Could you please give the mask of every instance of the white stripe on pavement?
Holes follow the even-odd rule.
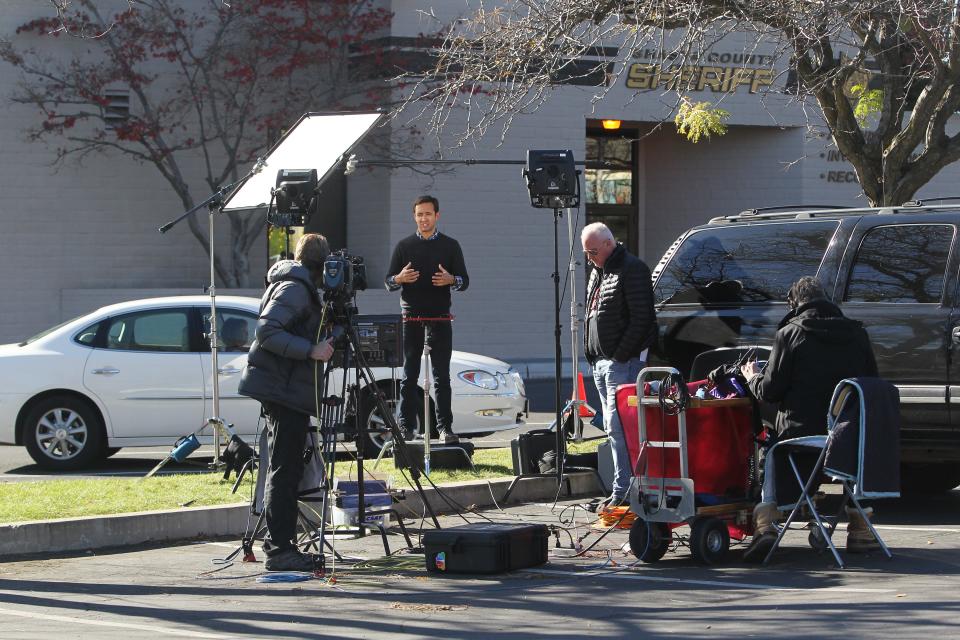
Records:
[[[38,613],[33,611],[22,611],[4,608],[0,608],[0,614],[28,618],[34,620],[44,620],[94,626],[131,629],[147,632],[151,634],[160,634],[193,638],[200,638],[221,639],[226,637],[222,634],[215,634],[186,630],[165,628],[155,625],[137,624],[96,620],[71,616]]]
[[[873,526],[879,530],[889,530],[904,531],[931,532],[960,533],[960,529],[956,528],[942,528],[930,527],[908,526],[876,525]]]
[[[522,572],[538,574],[561,575],[580,578],[591,577],[621,579],[674,584],[686,584],[700,586],[721,587],[731,589],[744,589],[778,591],[814,592],[835,593],[891,593],[895,591],[890,589],[876,589],[852,587],[840,587],[836,586],[803,588],[797,587],[785,587],[778,585],[724,581],[670,578],[640,575],[620,569],[615,569],[608,571],[593,571],[579,572],[544,569],[526,569]]]

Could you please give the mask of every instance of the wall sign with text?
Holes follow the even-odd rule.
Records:
[[[638,90],[662,88],[669,90],[685,89],[691,91],[706,91],[729,93],[735,92],[741,87],[747,87],[750,93],[757,93],[761,88],[771,86],[774,78],[774,69],[767,67],[756,68],[743,65],[750,64],[763,64],[772,62],[771,56],[711,52],[706,59],[708,64],[686,65],[679,65],[656,59],[655,53],[644,50],[648,55],[642,57],[654,58],[654,61],[633,63],[628,67],[626,83],[627,88]]]

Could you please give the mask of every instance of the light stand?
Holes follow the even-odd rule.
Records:
[[[430,355],[431,349],[425,338],[423,353],[423,366],[425,379],[424,388],[424,445],[423,450],[424,474],[429,478],[431,470],[431,442],[430,397],[429,393],[431,382]],[[424,328],[424,335],[426,335],[426,328]]]
[[[576,293],[577,268],[580,264],[575,258],[576,253],[571,250],[568,268],[568,280],[570,284],[570,316],[572,383],[572,397],[563,411],[569,412],[573,441],[580,443],[583,439],[583,422],[581,418],[581,408],[585,408],[592,414],[596,414],[586,401],[586,397],[580,398],[580,386],[579,355],[580,345],[579,334],[580,320],[579,305]],[[567,225],[569,246],[573,247],[576,241],[574,224],[570,209],[567,209]]]
[[[556,205],[553,209],[554,245],[554,270],[553,274],[554,288],[555,346],[555,415],[556,437],[556,470],[558,490],[563,481],[565,459],[566,455],[565,438],[561,417],[562,413],[561,402],[561,383],[562,369],[561,365],[562,355],[561,347],[560,292],[558,227],[560,215],[560,207]]]
[[[211,357],[212,399],[212,414],[206,420],[201,430],[207,426],[212,427],[214,440],[214,455],[212,465],[218,468],[220,464],[221,432],[227,440],[232,435],[232,430],[220,415],[220,407],[218,351],[215,273],[215,243],[214,239],[215,223],[215,214],[223,212],[225,197],[239,185],[261,171],[265,164],[263,158],[259,158],[251,170],[241,179],[222,187],[203,201],[177,218],[159,227],[158,231],[164,234],[187,217],[207,206],[209,220],[208,235],[209,272],[210,276],[208,289],[210,298],[210,316],[209,341]]]
[[[536,477],[555,476],[558,484],[558,495],[564,483],[566,454],[565,437],[562,421],[561,381],[562,373],[560,278],[559,255],[559,221],[561,209],[579,206],[580,189],[578,176],[580,172],[576,170],[572,152],[568,150],[556,151],[540,151],[528,150],[527,167],[523,172],[530,193],[531,205],[537,208],[553,208],[554,269],[552,276],[554,287],[555,412],[554,426],[556,430],[555,438],[556,456],[555,461],[556,469],[555,474],[535,473],[521,473],[514,478],[501,500],[506,501],[520,480],[525,477]],[[570,487],[568,483],[566,492],[570,493]]]

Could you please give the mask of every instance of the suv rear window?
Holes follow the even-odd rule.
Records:
[[[738,304],[745,302],[785,301],[789,286],[803,275],[816,275],[827,247],[839,223],[835,221],[775,223],[700,230],[688,236],[665,266],[656,283],[655,296],[657,303]]]
[[[946,269],[954,234],[954,226],[945,224],[880,226],[867,233],[861,244],[851,272],[845,300],[852,302],[924,303],[939,303],[942,295]]]

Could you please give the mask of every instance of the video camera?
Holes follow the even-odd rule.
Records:
[[[355,292],[366,290],[367,286],[366,269],[363,258],[359,256],[351,256],[343,249],[330,254],[324,264],[323,278],[321,284],[321,289],[325,292],[324,298],[335,302],[352,298]]]

